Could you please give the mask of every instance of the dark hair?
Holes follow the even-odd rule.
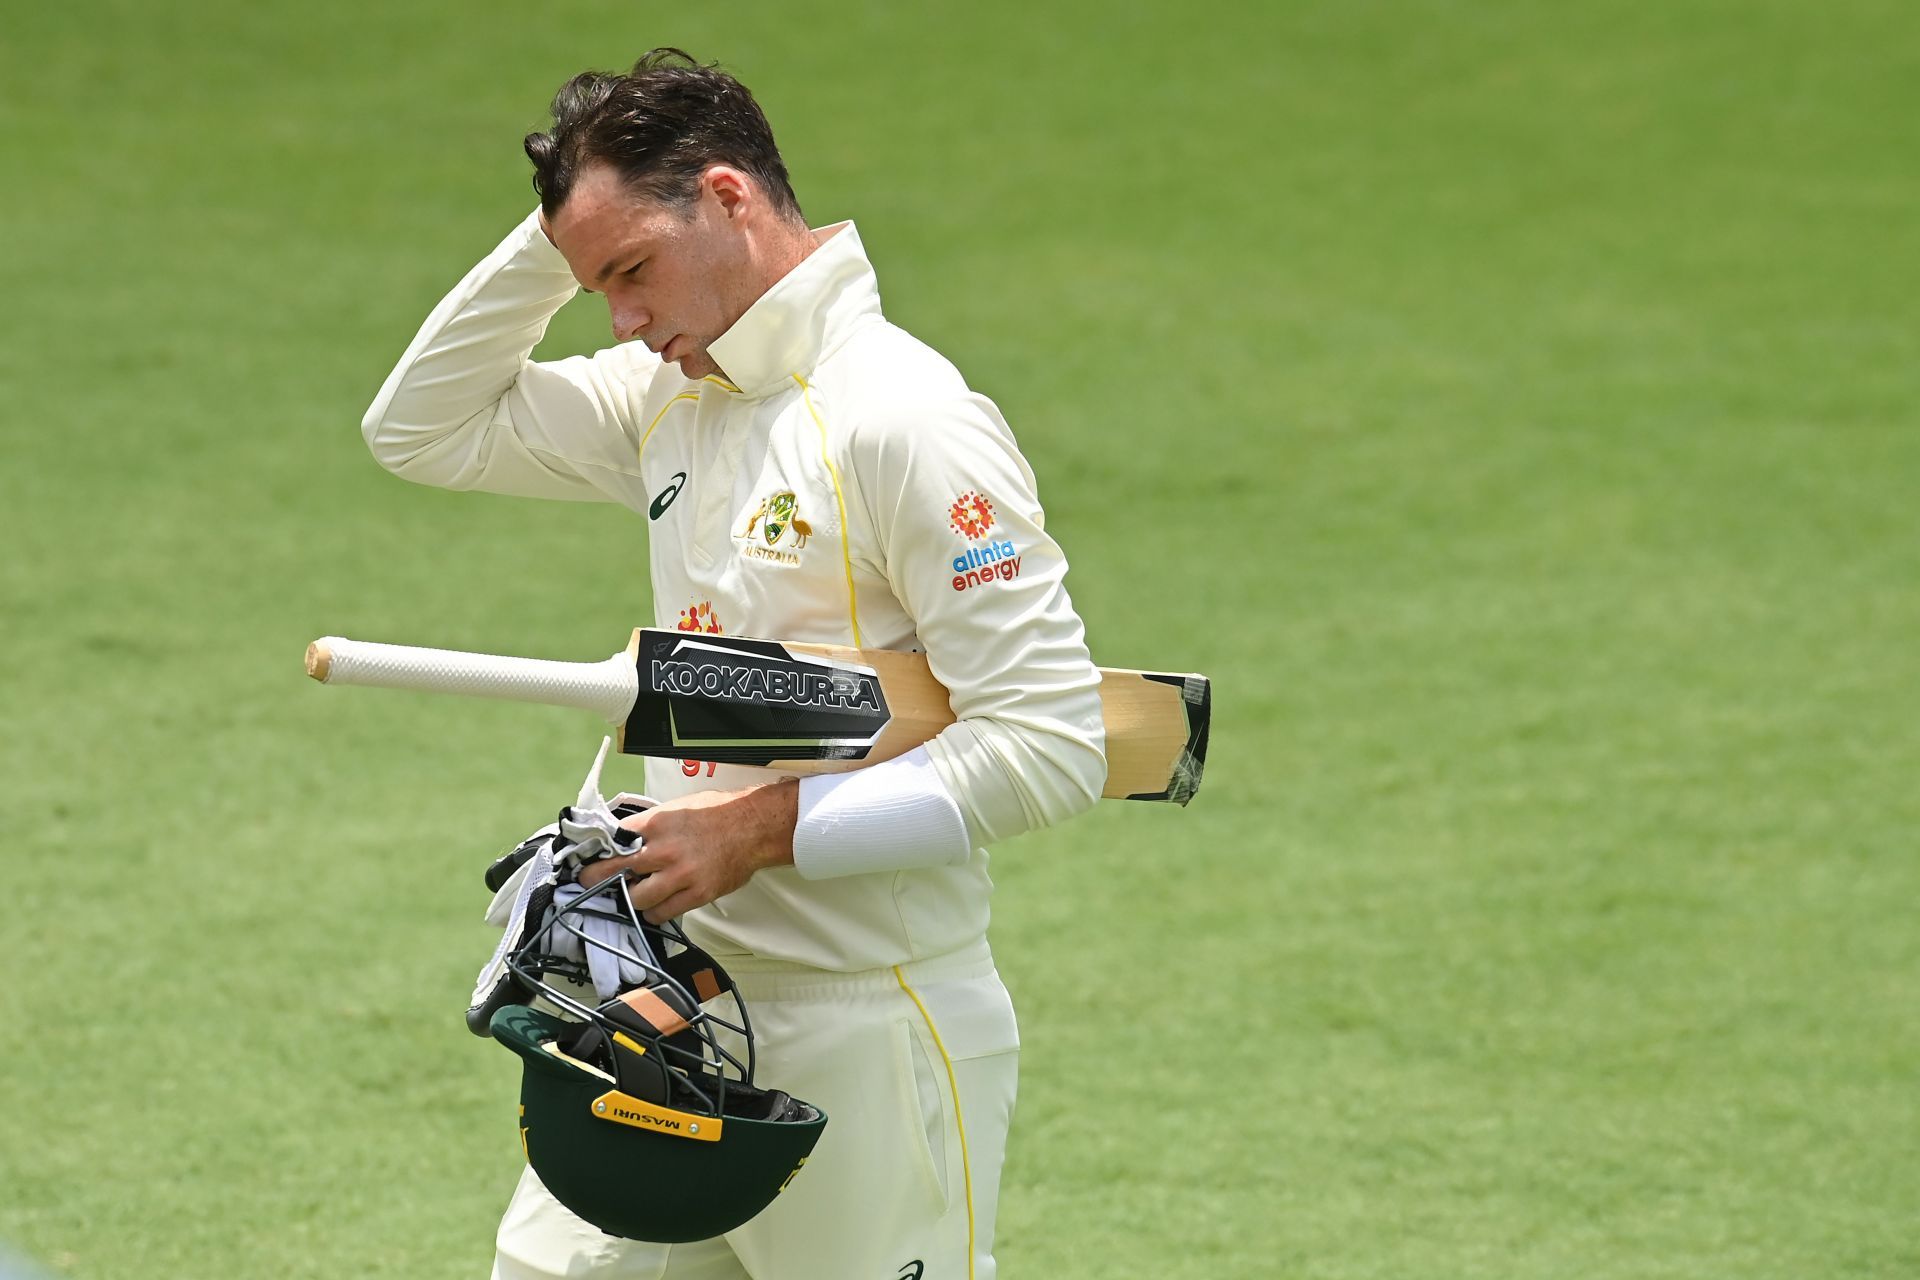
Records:
[[[797,220],[803,216],[766,118],[746,86],[713,64],[702,66],[682,50],[659,47],[642,56],[628,73],[582,72],[563,85],[552,101],[553,128],[525,136],[524,149],[534,166],[533,185],[549,217],[565,203],[581,171],[597,161],[611,165],[632,193],[684,208],[693,202],[701,174],[712,164],[726,163],[753,176],[779,212]]]

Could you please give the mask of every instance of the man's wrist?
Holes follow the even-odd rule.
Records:
[[[777,782],[759,785],[742,793],[742,800],[748,807],[747,816],[755,838],[752,843],[753,858],[756,868],[793,864],[793,838],[798,815],[799,780],[785,777]]]

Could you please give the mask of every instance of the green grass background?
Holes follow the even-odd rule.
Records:
[[[1905,1277],[1920,1273],[1918,710],[1920,16],[1894,0],[1457,3],[807,5],[75,3],[14,6],[0,38],[0,457],[4,910],[0,912],[0,1234],[75,1277],[477,1277],[517,1164],[511,1057],[469,1038],[458,1015],[487,948],[478,868],[572,793],[597,735],[567,713],[316,689],[299,674],[303,644],[322,632],[591,657],[645,611],[643,527],[624,511],[436,493],[388,478],[363,451],[356,421],[426,310],[531,204],[518,142],[564,76],[670,42],[725,61],[759,92],[815,221],[858,218],[894,318],[948,354],[1005,409],[1034,464],[1101,662],[1211,672],[1218,696],[1208,785],[1188,811],[1119,804],[997,850],[996,949],[1024,1016],[1023,1088],[1000,1217],[1003,1274],[1018,1277]],[[605,323],[588,298],[562,314],[546,352],[596,346]]]

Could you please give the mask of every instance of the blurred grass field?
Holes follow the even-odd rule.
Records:
[[[644,530],[628,512],[418,490],[377,470],[356,421],[427,309],[532,203],[517,143],[562,78],[667,43],[722,59],[759,93],[815,222],[857,217],[895,319],[945,352],[1005,410],[1035,467],[1101,662],[1210,672],[1218,702],[1207,786],[1186,812],[1124,803],[996,850],[996,950],[1023,1014],[1023,1085],[1000,1216],[1002,1274],[1020,1277],[1909,1277],[1920,1273],[1920,867],[1916,867],[1920,426],[1920,16],[1884,0],[1226,5],[711,6],[141,5],[80,1],[11,11],[0,44],[0,322],[5,680],[0,786],[9,900],[0,925],[0,1235],[75,1277],[478,1277],[517,1164],[511,1056],[469,1038],[458,1015],[487,948],[479,867],[572,794],[598,734],[568,713],[313,688],[296,660],[322,632],[561,656],[599,655],[645,610]],[[546,354],[597,346],[605,320],[585,298],[556,322]]]

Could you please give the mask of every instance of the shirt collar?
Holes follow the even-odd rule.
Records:
[[[805,377],[865,319],[882,315],[877,280],[853,222],[846,221],[811,232],[819,247],[756,301],[726,332],[711,342],[708,350],[730,384],[750,398],[761,398],[793,383],[795,374]]]

